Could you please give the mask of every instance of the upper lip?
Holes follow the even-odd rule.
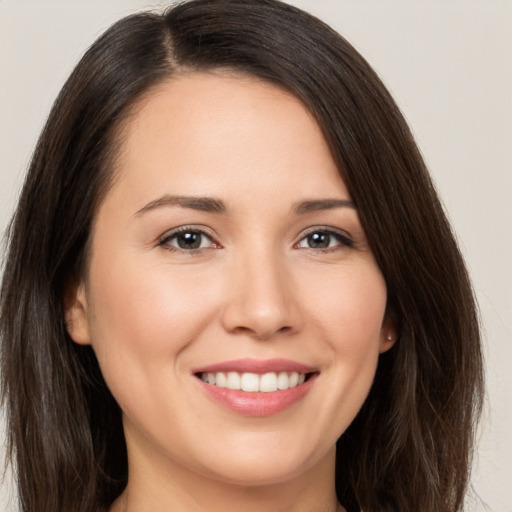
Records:
[[[194,369],[192,373],[207,373],[230,372],[262,374],[272,372],[284,372],[311,373],[319,371],[315,368],[292,360],[277,358],[264,360],[260,359],[246,358],[216,363]]]

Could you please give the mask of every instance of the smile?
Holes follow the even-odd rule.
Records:
[[[309,374],[294,372],[286,372],[269,372],[264,374],[260,374],[248,372],[241,373],[235,372],[222,372],[210,373],[202,372],[199,376],[203,382],[223,388],[248,392],[275,392],[279,390],[285,390],[296,387],[304,383]]]
[[[279,413],[299,402],[305,397],[317,379],[319,371],[314,368],[288,360],[279,359],[265,360],[245,359],[215,364],[198,369],[194,374],[207,396],[215,402],[236,413],[247,416],[266,416]]]

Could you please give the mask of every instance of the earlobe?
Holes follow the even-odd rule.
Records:
[[[383,324],[381,331],[380,350],[378,352],[383,353],[387,351],[392,348],[397,340],[398,336],[396,326],[394,322],[390,320],[386,320]]]
[[[69,335],[74,342],[83,345],[89,345],[90,341],[89,324],[87,310],[87,303],[84,283],[81,280],[78,284],[74,283],[66,288],[63,299],[66,329]]]

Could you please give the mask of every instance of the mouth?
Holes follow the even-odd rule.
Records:
[[[210,385],[233,390],[239,390],[251,393],[259,392],[268,393],[295,388],[303,384],[311,378],[316,372],[299,373],[295,371],[289,372],[269,372],[261,374],[250,372],[240,372],[231,371],[227,372],[199,372],[194,375],[205,383]]]
[[[197,369],[193,374],[208,397],[225,408],[229,409],[235,413],[247,416],[266,416],[282,412],[298,402],[307,395],[320,373],[317,369],[284,359],[262,360],[245,359],[215,364]]]

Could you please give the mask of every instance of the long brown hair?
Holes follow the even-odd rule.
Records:
[[[62,302],[66,285],[83,271],[94,211],[111,183],[120,123],[148,90],[179,71],[219,69],[235,70],[284,87],[301,99],[317,119],[357,209],[370,244],[388,287],[388,309],[397,322],[400,337],[394,348],[381,356],[374,384],[358,416],[338,441],[336,472],[337,498],[350,511],[380,512],[389,511],[455,512],[461,510],[468,481],[475,423],[481,408],[483,380],[478,319],[472,289],[458,247],[411,133],[392,98],[368,64],[342,37],[316,18],[277,0],[197,0],[174,6],[162,14],[144,13],[127,17],[111,27],[88,50],[64,86],[53,107],[34,154],[16,212],[8,231],[8,247],[0,299],[0,335],[2,339],[2,393],[7,416],[10,455],[16,467],[21,509],[26,512],[68,511],[91,512],[105,511],[127,484],[127,460],[119,408],[106,386],[91,348],[73,344],[66,332]]]

